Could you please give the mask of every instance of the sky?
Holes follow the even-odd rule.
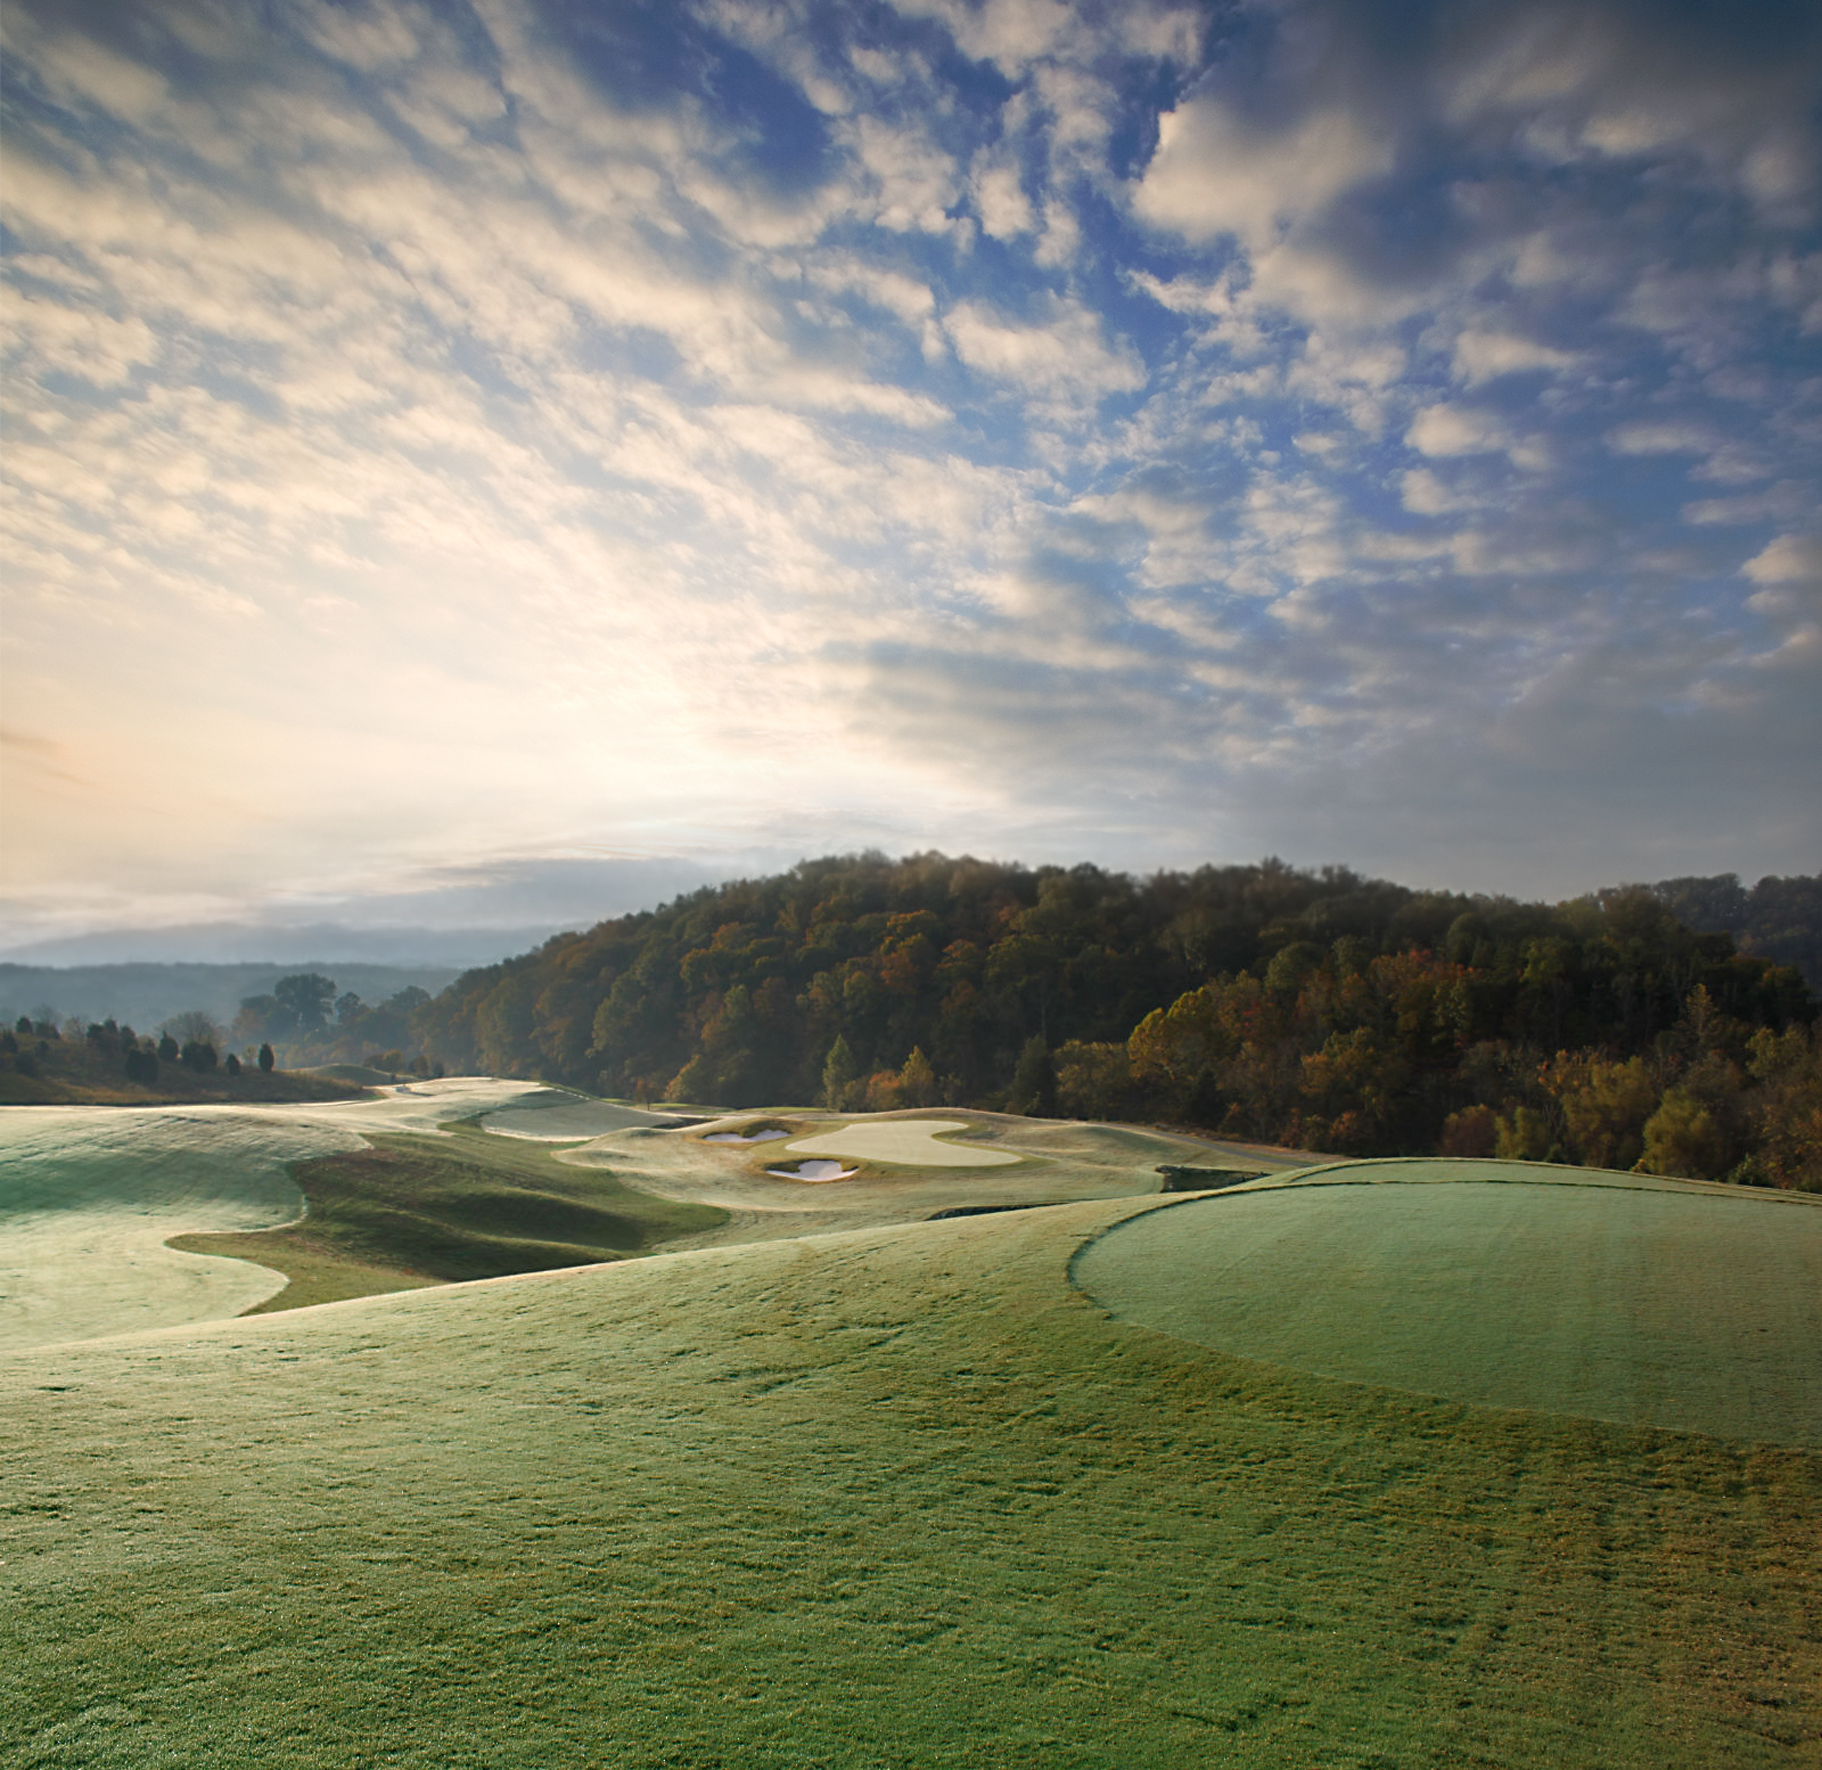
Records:
[[[1822,15],[1813,6],[1132,0],[607,0],[9,0],[3,31],[6,447],[0,929],[10,944],[102,928],[247,922],[586,922],[681,881],[870,847],[1150,869],[1281,855],[1432,885],[1554,898],[1628,879],[1822,866]]]

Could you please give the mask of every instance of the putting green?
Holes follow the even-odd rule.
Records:
[[[1267,1364],[1490,1406],[1527,1409],[1766,1442],[1822,1446],[1822,1199],[1506,1164],[1407,1163],[1344,1165],[1289,1184],[1268,1182],[1137,1216],[1083,1247],[1071,1266],[1076,1285],[1120,1319]]]
[[[977,1168],[1018,1163],[1020,1156],[1007,1151],[938,1141],[939,1135],[965,1131],[972,1127],[964,1120],[862,1120],[833,1131],[799,1139],[786,1146],[792,1155],[843,1157],[918,1166]]]

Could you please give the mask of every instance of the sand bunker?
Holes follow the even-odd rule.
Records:
[[[939,1142],[939,1134],[960,1132],[971,1128],[964,1120],[863,1120],[833,1131],[798,1140],[788,1145],[791,1154],[869,1159],[918,1166],[970,1168],[1016,1164],[1021,1158],[1016,1154],[977,1145]]]
[[[793,1169],[767,1168],[767,1174],[778,1178],[816,1183],[824,1183],[852,1178],[861,1171],[857,1168],[847,1170],[839,1160],[817,1160],[802,1161]]]

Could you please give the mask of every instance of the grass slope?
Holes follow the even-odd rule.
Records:
[[[1068,1283],[1068,1260],[1081,1242],[1143,1206],[1129,1200],[742,1246],[411,1294],[1,1361],[0,1756],[26,1770],[510,1767],[1167,1767],[1195,1764],[1335,1770],[1706,1770],[1815,1764],[1822,1745],[1822,1455],[1449,1403],[1276,1369],[1114,1320]]]
[[[172,1240],[178,1250],[249,1260],[286,1274],[289,1284],[249,1313],[285,1309],[420,1286],[620,1259],[682,1235],[703,1233],[726,1221],[725,1213],[708,1206],[664,1199],[629,1188],[604,1169],[561,1164],[551,1150],[525,1138],[493,1136],[472,1123],[457,1123],[438,1136],[368,1134],[365,1148],[295,1163],[290,1172],[308,1205],[301,1222],[261,1232],[187,1235]]]

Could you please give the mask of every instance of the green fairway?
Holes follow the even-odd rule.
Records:
[[[669,1126],[679,1122],[674,1115],[644,1110],[559,1089],[541,1089],[521,1095],[480,1120],[487,1131],[503,1135],[548,1141],[580,1141],[634,1126]]]
[[[1269,1367],[1114,1320],[1068,1282],[1073,1251],[1120,1219],[1183,1224],[1193,1214],[1129,1200],[756,1244],[448,1287],[0,1360],[0,1461],[8,1471],[0,1571],[0,1758],[25,1770],[654,1767],[1235,1766],[1338,1770],[1784,1770],[1822,1751],[1822,1455],[1538,1414],[1488,1411]]]
[[[1281,1184],[1263,1182],[1129,1221],[1081,1251],[1072,1270],[1080,1287],[1120,1318],[1232,1353],[1304,1371],[1480,1403],[1822,1447],[1822,1199],[1515,1164],[1390,1162],[1347,1165]]]

